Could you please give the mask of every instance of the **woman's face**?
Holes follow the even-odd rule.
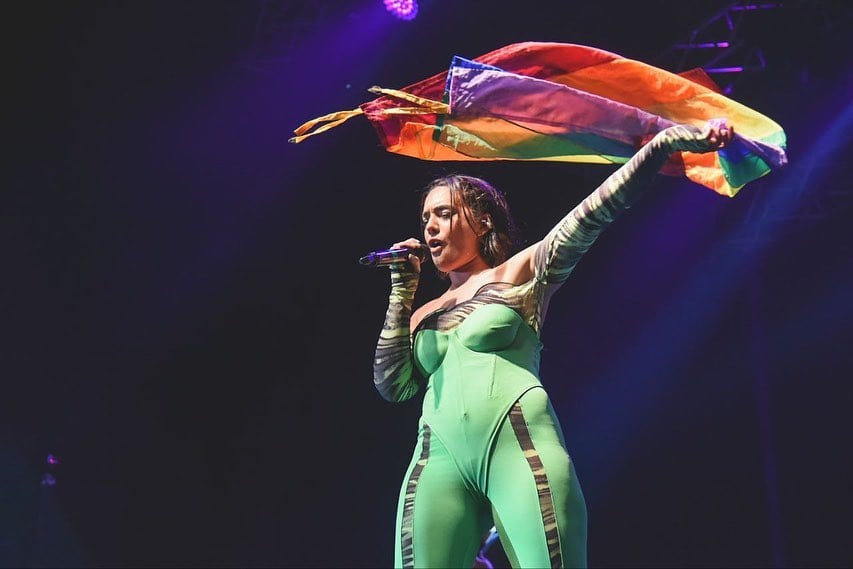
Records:
[[[460,203],[453,204],[451,188],[441,185],[431,190],[425,198],[422,214],[422,221],[424,225],[424,240],[427,244],[433,261],[437,269],[446,273],[453,271],[471,271],[482,268],[484,261],[480,256],[478,234],[469,222],[471,215],[467,207]]]

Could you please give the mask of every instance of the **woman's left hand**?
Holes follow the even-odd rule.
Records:
[[[712,150],[718,150],[724,148],[730,144],[735,134],[734,126],[728,126],[724,119],[715,119],[709,121],[706,125],[704,132],[705,137]]]

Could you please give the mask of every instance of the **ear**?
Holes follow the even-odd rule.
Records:
[[[481,223],[484,228],[481,232],[478,233],[478,237],[483,237],[490,232],[493,226],[490,216],[486,216],[480,220]]]

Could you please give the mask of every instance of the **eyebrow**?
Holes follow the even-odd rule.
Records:
[[[434,206],[433,205],[432,209],[424,209],[421,214],[426,213],[427,213],[431,211],[435,211],[443,209],[453,209],[453,205],[451,204],[439,204]]]

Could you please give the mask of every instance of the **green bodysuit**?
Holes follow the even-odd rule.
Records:
[[[425,386],[417,443],[400,492],[395,543],[395,567],[472,567],[479,546],[492,523],[497,527],[503,548],[514,567],[586,567],[586,506],[556,415],[539,378],[540,332],[549,297],[564,281],[604,228],[639,198],[668,157],[677,150],[705,152],[709,147],[698,129],[678,125],[662,131],[553,228],[535,250],[535,277],[520,285],[498,282],[486,284],[470,299],[448,309],[440,309],[426,316],[414,333],[410,333],[409,322],[418,275],[395,265],[392,269],[392,291],[374,362],[374,383],[381,394],[391,402],[409,399]]]

